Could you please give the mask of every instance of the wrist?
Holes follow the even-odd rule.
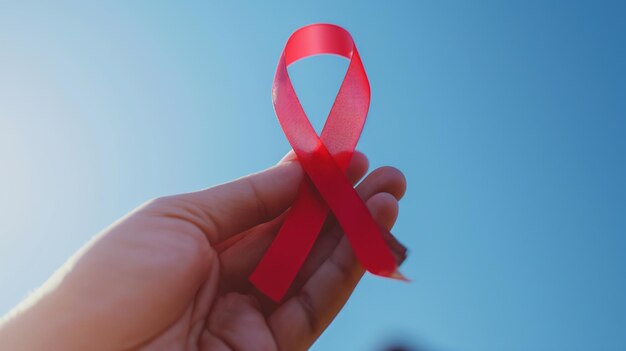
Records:
[[[69,311],[60,311],[62,304],[54,304],[54,294],[35,294],[24,301],[13,310],[0,319],[0,350],[22,350],[26,351],[33,350],[78,350],[77,345],[71,334],[71,316]]]

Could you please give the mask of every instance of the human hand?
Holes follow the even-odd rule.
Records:
[[[160,198],[147,203],[103,231],[81,249],[37,291],[0,322],[0,349],[15,350],[263,350],[299,350],[308,348],[325,329],[344,305],[364,273],[341,230],[331,215],[292,287],[281,303],[274,303],[255,290],[247,279],[280,228],[285,213],[295,197],[304,173],[292,154],[273,168],[228,183],[197,192]],[[390,230],[397,217],[399,200],[405,192],[406,184],[403,174],[390,166],[372,171],[356,188],[378,224]],[[356,184],[367,172],[368,162],[364,154],[356,152],[346,175]],[[405,254],[401,247],[392,246],[399,257]]]

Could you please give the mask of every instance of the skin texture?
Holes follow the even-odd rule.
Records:
[[[0,349],[31,350],[305,350],[317,339],[341,309],[364,273],[336,221],[330,215],[311,253],[288,294],[279,304],[270,301],[252,287],[247,279],[280,228],[285,212],[294,199],[304,173],[291,153],[277,165],[261,172],[224,184],[196,192],[160,198],[146,203],[99,234],[72,257],[37,291],[0,321]],[[382,167],[372,172],[356,187],[378,224],[390,230],[397,218],[398,202],[407,188],[402,172],[390,167]],[[355,184],[367,173],[368,162],[364,154],[356,152],[346,175]]]

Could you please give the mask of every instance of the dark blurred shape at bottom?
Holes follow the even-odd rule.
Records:
[[[384,349],[384,351],[420,351],[420,350],[413,348],[411,348],[406,346],[398,345],[393,345],[395,346],[391,346]]]
[[[385,351],[438,351],[438,349],[434,349],[430,347],[426,347],[422,345],[418,346],[414,344],[400,343],[391,343],[390,345],[386,346],[385,346],[380,350]]]

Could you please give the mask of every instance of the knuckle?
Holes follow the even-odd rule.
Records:
[[[296,298],[298,302],[301,306],[306,318],[307,324],[310,331],[313,335],[317,334],[320,328],[319,321],[316,310],[314,306],[313,300],[311,295],[306,289],[302,289],[297,295]]]

